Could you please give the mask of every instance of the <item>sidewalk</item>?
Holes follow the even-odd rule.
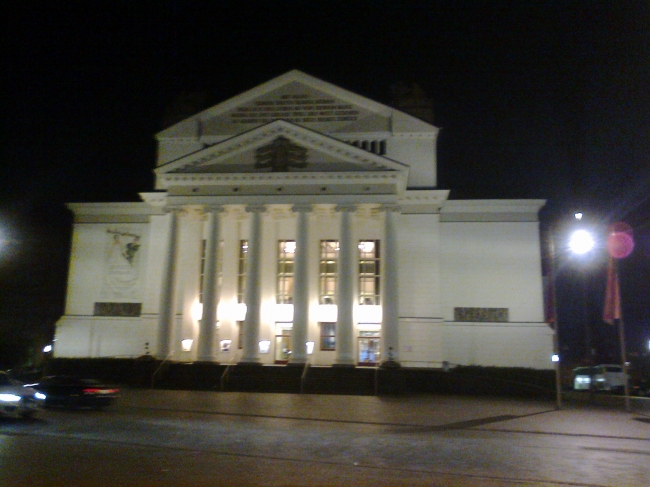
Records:
[[[616,408],[590,405],[565,401],[563,409],[557,410],[554,402],[532,401],[512,399],[457,396],[422,396],[400,397],[372,396],[310,395],[286,394],[151,390],[125,389],[119,407],[127,407],[241,416],[283,418],[299,420],[347,422],[390,426],[427,428],[432,430],[459,429],[480,429],[499,431],[608,437],[650,440],[650,410],[627,412],[622,407]]]

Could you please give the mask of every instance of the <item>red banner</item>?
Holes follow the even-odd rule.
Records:
[[[616,320],[621,320],[621,304],[619,284],[618,274],[615,259],[610,257],[608,267],[603,320],[610,324],[614,324]]]

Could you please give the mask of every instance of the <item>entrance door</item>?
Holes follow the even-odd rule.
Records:
[[[286,364],[289,360],[291,353],[291,334],[284,334],[282,335],[276,335],[275,352],[275,363],[282,364]]]
[[[373,366],[377,364],[379,360],[379,332],[369,331],[359,331],[360,335],[358,338],[358,366]]]

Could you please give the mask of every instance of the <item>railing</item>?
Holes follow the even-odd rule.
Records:
[[[151,382],[151,389],[155,389],[155,383],[156,377],[158,373],[162,372],[163,368],[164,365],[168,363],[169,359],[172,357],[174,352],[172,350],[165,358],[154,372],[152,375]]]
[[[237,349],[230,360],[221,376],[220,381],[220,387],[222,392],[226,391],[227,384],[229,377],[231,367],[237,364],[241,358],[241,350],[237,351]]]
[[[225,369],[220,379],[220,387],[222,392],[225,392],[228,379],[228,376],[230,368],[232,364],[228,364]]]
[[[304,365],[303,371],[301,376],[300,387],[300,393],[303,394],[304,392],[305,385],[308,372],[310,365],[307,361]]]

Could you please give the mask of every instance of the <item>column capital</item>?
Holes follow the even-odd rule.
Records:
[[[401,208],[400,205],[393,203],[387,203],[385,204],[381,204],[377,209],[378,211],[383,212],[397,212],[397,213],[401,212]]]
[[[267,211],[266,205],[247,205],[245,209],[246,213],[263,213]]]
[[[313,211],[313,205],[311,204],[296,204],[292,206],[291,211],[295,213],[300,212],[306,212],[308,213]]]
[[[164,212],[170,214],[170,213],[174,213],[178,215],[184,211],[184,208],[179,206],[164,206],[162,209]]]
[[[203,209],[204,213],[222,213],[226,211],[225,207],[222,205],[205,205]]]
[[[356,212],[358,208],[359,207],[355,204],[339,204],[335,206],[335,211],[340,212]]]

